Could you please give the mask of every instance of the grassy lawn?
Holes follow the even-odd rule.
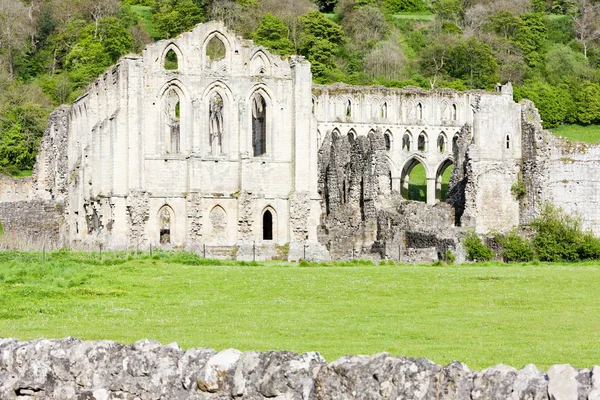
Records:
[[[590,125],[586,126],[576,125],[570,125],[566,124],[558,127],[550,129],[553,134],[557,136],[561,136],[566,138],[572,141],[577,141],[589,143],[594,144],[600,142],[600,125]]]
[[[85,339],[111,339],[128,343],[144,338],[154,338],[165,344],[175,341],[185,348],[209,346],[218,349],[233,347],[243,350],[285,349],[300,352],[318,350],[330,361],[344,354],[368,354],[387,351],[393,354],[429,358],[441,364],[458,359],[477,369],[501,363],[519,367],[532,362],[542,369],[556,363],[571,363],[579,367],[590,367],[600,360],[600,319],[600,297],[596,294],[600,283],[600,266],[591,264],[569,265],[482,265],[438,267],[424,266],[342,264],[301,266],[287,263],[245,264],[231,262],[218,265],[186,253],[133,257],[126,254],[105,254],[101,262],[98,254],[54,253],[42,260],[39,254],[0,253],[0,337],[34,338],[75,336]]]
[[[134,11],[139,15],[142,20],[143,26],[146,31],[153,39],[158,40],[162,39],[161,35],[159,34],[152,17],[153,8],[148,6],[132,5],[131,7],[133,11]]]

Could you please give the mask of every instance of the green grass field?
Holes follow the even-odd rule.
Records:
[[[572,141],[577,141],[595,144],[600,141],[600,125],[590,125],[586,126],[576,125],[570,125],[566,124],[558,127],[550,129],[553,134],[557,136],[561,136],[566,138]]]
[[[62,252],[48,255],[45,261],[40,254],[0,253],[0,336],[27,339],[41,337],[55,338],[73,336],[85,339],[111,339],[129,343],[144,338],[156,339],[165,344],[175,341],[185,348],[209,346],[218,349],[233,347],[242,350],[286,349],[300,352],[317,350],[331,361],[344,354],[368,354],[386,351],[393,354],[429,358],[441,364],[458,359],[477,369],[501,363],[519,367],[532,362],[542,369],[556,363],[571,363],[579,367],[590,367],[600,361],[600,298],[596,290],[600,285],[600,266],[591,264],[571,265],[513,265],[425,266],[344,264],[303,266],[276,262],[260,264],[230,262],[219,265],[187,253],[134,257],[121,253],[100,255]]]

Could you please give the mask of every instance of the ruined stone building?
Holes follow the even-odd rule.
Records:
[[[127,56],[97,79],[72,106],[59,108],[51,117],[31,180],[3,179],[0,188],[0,220],[8,231],[25,233],[66,246],[101,245],[112,248],[155,246],[182,248],[238,258],[316,258],[364,256],[405,259],[431,259],[448,249],[457,250],[460,233],[470,229],[480,233],[507,231],[535,216],[540,201],[555,201],[574,213],[570,201],[583,193],[597,202],[599,182],[589,179],[599,166],[591,156],[599,150],[567,145],[542,131],[537,112],[530,103],[515,104],[510,84],[493,92],[356,87],[345,85],[313,85],[309,62],[300,57],[282,58],[227,31],[222,23],[212,21],[174,39],[150,44],[140,56]],[[411,171],[419,163],[426,169],[427,204],[404,200]],[[454,164],[448,201],[441,202],[442,173]],[[586,216],[585,225],[600,234],[598,210]],[[521,181],[528,195],[517,197],[511,189]]]

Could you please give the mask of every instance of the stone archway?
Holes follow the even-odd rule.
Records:
[[[443,201],[445,200],[447,192],[449,188],[449,181],[450,175],[452,171],[453,165],[453,161],[450,159],[446,159],[441,163],[437,169],[436,173],[435,182],[435,196],[436,202]]]

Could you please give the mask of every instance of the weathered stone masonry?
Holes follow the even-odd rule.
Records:
[[[150,44],[139,57],[126,57],[100,77],[72,106],[59,108],[52,116],[43,139],[33,177],[22,181],[3,179],[0,184],[0,221],[10,229],[19,230],[18,207],[38,207],[39,201],[56,203],[64,213],[58,227],[50,223],[60,245],[103,245],[109,248],[141,248],[149,245],[184,248],[217,256],[264,259],[274,257],[323,259],[360,257],[389,258],[406,261],[437,260],[449,250],[460,253],[459,237],[468,229],[481,233],[508,231],[536,216],[540,205],[547,200],[563,207],[568,213],[579,213],[586,228],[600,234],[600,150],[597,146],[575,145],[543,131],[535,108],[529,102],[514,103],[510,83],[493,92],[356,87],[345,85],[313,85],[309,63],[300,57],[282,58],[228,32],[221,23],[211,21],[175,39]],[[404,201],[412,169],[421,163],[426,171],[427,204]],[[441,202],[442,174],[454,165],[447,202]],[[511,189],[522,181],[527,195],[517,198]]]
[[[24,343],[13,339],[0,339],[0,398],[5,400],[20,399],[102,400],[113,399],[213,399],[348,400],[355,399],[390,400],[394,399],[415,400],[600,400],[600,366],[590,369],[576,369],[568,365],[554,365],[545,374],[531,364],[519,370],[503,365],[488,368],[480,372],[471,370],[464,364],[455,361],[444,367],[425,359],[393,357],[386,353],[369,356],[346,356],[328,364],[318,353],[297,354],[283,351],[257,352],[242,352],[232,349],[217,352],[209,348],[182,350],[175,344],[163,346],[156,342],[144,340],[127,347],[111,341],[89,342],[68,338],[63,340],[36,340]]]

